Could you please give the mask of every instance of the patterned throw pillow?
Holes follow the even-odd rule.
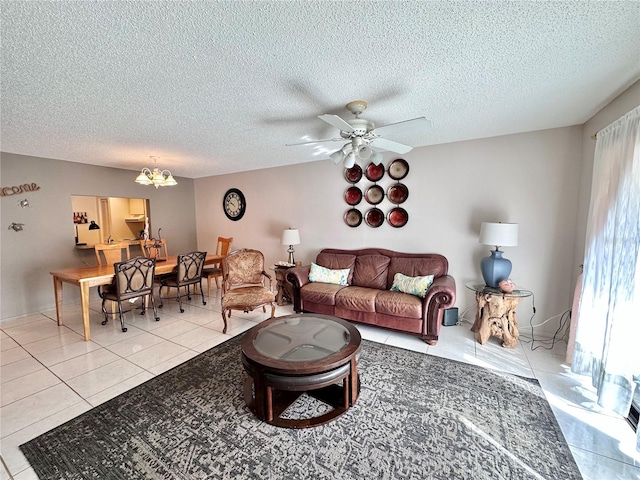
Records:
[[[333,270],[318,265],[312,262],[309,275],[309,280],[312,282],[318,282],[342,285],[348,285],[347,281],[350,269]]]
[[[433,283],[434,275],[411,277],[399,273],[395,273],[391,291],[398,291],[423,298],[426,296],[426,292],[430,285]]]

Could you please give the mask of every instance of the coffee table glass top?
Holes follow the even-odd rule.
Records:
[[[350,335],[348,329],[341,324],[330,319],[306,314],[304,316],[298,317],[291,315],[273,323],[262,329],[256,336],[253,343],[256,350],[265,357],[293,362],[298,362],[321,359],[338,352],[350,343]]]

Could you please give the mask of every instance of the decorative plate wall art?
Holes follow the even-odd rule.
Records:
[[[395,204],[401,204],[405,202],[408,198],[409,192],[408,188],[403,184],[398,182],[398,183],[392,185],[388,188],[387,192],[387,196],[390,201]]]
[[[355,227],[359,226],[362,222],[362,213],[357,209],[353,208],[346,211],[344,215],[344,220],[346,224],[350,227]]]
[[[384,213],[379,208],[375,207],[368,210],[365,215],[365,222],[371,227],[375,228],[379,227],[383,224],[384,220]]]
[[[356,163],[352,168],[346,168],[344,171],[344,175],[347,182],[355,184],[359,182],[362,178],[363,174],[362,168]]]
[[[377,165],[373,163],[370,163],[365,170],[365,176],[369,181],[376,182],[382,179],[384,175],[385,171],[383,164]]]
[[[374,184],[366,189],[365,194],[365,198],[367,202],[373,205],[377,205],[381,203],[384,199],[384,191],[382,187]]]
[[[401,180],[406,177],[409,171],[409,166],[407,162],[403,159],[396,159],[390,163],[388,169],[388,173],[391,178],[395,180]]]
[[[399,207],[395,207],[388,212],[387,217],[387,221],[392,227],[398,228],[403,227],[408,221],[408,214],[405,209]]]
[[[352,206],[358,205],[361,201],[363,197],[362,192],[359,187],[354,186],[350,186],[345,192],[344,196],[346,203]]]
[[[350,184],[344,192],[343,196],[346,203],[349,207],[343,215],[343,220],[348,227],[355,228],[364,223],[372,228],[378,228],[385,223],[394,228],[401,228],[407,224],[409,216],[407,209],[400,206],[405,204],[409,196],[409,189],[406,184],[399,181],[407,177],[409,170],[409,165],[405,159],[394,159],[385,168],[384,164],[375,164],[371,162],[364,168],[357,164],[350,168],[343,169],[344,178]],[[363,212],[354,207],[361,204],[363,198],[370,207]],[[385,199],[390,203],[385,207]]]

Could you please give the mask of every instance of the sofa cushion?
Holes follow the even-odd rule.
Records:
[[[336,293],[347,287],[339,285],[324,283],[309,283],[300,288],[300,297],[303,302],[309,302],[318,304],[334,306]]]
[[[348,277],[351,269],[344,269],[334,270],[320,266],[312,262],[310,267],[309,278],[309,282],[318,282],[342,285],[346,286]]]
[[[352,285],[377,289],[386,290],[387,280],[387,270],[391,259],[383,255],[358,255],[355,261],[355,265]]]
[[[406,276],[413,277],[431,275],[438,277],[446,274],[446,265],[443,265],[442,260],[438,258],[428,257],[419,258],[411,257],[392,257],[388,271],[388,289],[392,286],[394,277],[396,273],[401,273]]]
[[[377,292],[376,301],[376,313],[381,314],[409,318],[422,318],[423,310],[423,303],[422,299],[416,296],[404,293],[387,290]]]
[[[335,300],[336,308],[340,308],[350,310],[366,312],[376,312],[376,296],[381,290],[374,289],[363,287],[349,286],[336,293]]]
[[[318,254],[315,264],[331,269],[344,269],[349,268],[350,272],[346,283],[351,284],[353,280],[353,272],[355,264],[356,256],[352,254],[330,253],[322,252]]]
[[[393,282],[391,289],[393,291],[397,291],[413,295],[424,298],[429,287],[433,282],[434,276],[432,275],[413,277],[406,276],[400,273],[396,273]]]

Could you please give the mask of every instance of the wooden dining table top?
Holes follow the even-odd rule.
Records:
[[[85,282],[89,286],[96,286],[110,283],[115,276],[113,263],[108,265],[102,265],[83,267],[76,267],[52,271],[49,273],[62,281],[80,284]],[[177,256],[169,256],[164,260],[156,261],[155,274],[171,273],[177,265]],[[221,262],[224,259],[224,255],[207,254],[204,264],[213,264]]]

